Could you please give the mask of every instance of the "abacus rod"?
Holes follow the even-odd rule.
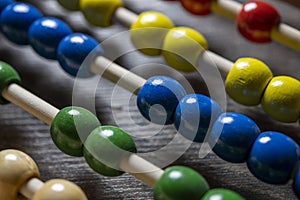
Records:
[[[114,16],[117,20],[126,26],[129,27],[137,20],[138,16],[137,14],[123,7],[120,7],[115,11]]]
[[[28,91],[17,84],[13,83],[3,89],[2,94],[3,97],[9,101],[22,108],[36,117],[44,122],[49,125],[51,125],[51,123],[54,118],[59,111],[58,109],[41,99]]]
[[[40,180],[36,178],[32,178],[29,180],[24,184],[22,186],[19,192],[25,197],[29,199],[32,199],[34,195],[39,189],[43,187],[44,183]]]
[[[239,2],[235,1],[227,0],[216,0],[218,1],[213,1],[211,5],[211,10],[215,13],[219,14],[231,19],[235,19],[236,15],[239,13],[242,8],[242,6]]]
[[[233,62],[211,51],[207,50],[200,55],[200,56],[204,61],[205,62],[209,64],[210,63],[216,64],[217,68],[226,73],[226,75],[227,75],[234,64]]]
[[[98,56],[94,61],[91,66],[91,71],[94,73],[104,77],[105,78],[119,85],[125,89],[135,94],[137,94],[140,88],[145,84],[146,80],[143,78],[118,65],[110,60],[102,56]]]
[[[286,24],[282,23],[280,23],[277,27],[273,28],[271,34],[271,38],[276,41],[290,47],[300,51],[300,31]]]

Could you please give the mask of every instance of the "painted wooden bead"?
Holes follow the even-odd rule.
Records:
[[[119,170],[119,164],[124,157],[128,156],[131,152],[136,154],[137,150],[135,144],[131,136],[121,129],[117,127],[111,126],[100,126],[91,132],[84,144],[84,156],[86,161],[93,170],[98,173],[105,176],[118,176],[123,174],[124,172]]]
[[[243,36],[249,40],[254,42],[263,43],[269,42],[272,28],[279,24],[280,20],[280,16],[276,9],[269,4],[261,1],[252,0],[244,3],[242,8],[240,12],[237,17],[237,23],[238,29]]]
[[[286,76],[277,76],[272,79],[268,85],[263,96],[261,104],[265,112],[274,119],[283,122],[295,122],[299,119],[300,113],[300,82],[296,79]]]
[[[288,182],[294,169],[299,161],[300,157],[300,149],[297,143],[287,136],[281,133],[277,132],[262,132],[258,137],[254,143],[250,152],[249,157],[247,162],[247,166],[254,176],[263,181],[267,183],[274,184],[284,184]]]
[[[208,46],[205,38],[198,32],[190,28],[184,27],[177,27],[170,30],[167,34],[164,41],[163,46],[163,52],[162,54],[168,65],[169,65],[177,70],[188,72],[196,70],[197,62],[200,54],[207,50]]]
[[[12,83],[20,83],[21,81],[21,80],[18,74],[11,66],[4,62],[1,62],[0,60],[0,94],[1,94],[5,87]],[[0,97],[0,104],[5,104],[10,102],[8,101],[2,97],[2,94]]]
[[[200,94],[189,94],[182,98],[179,103],[176,109],[174,116],[174,124],[179,133],[183,135],[187,139],[197,142],[203,142],[208,130],[209,126],[213,124],[216,119],[222,112],[222,110],[218,104],[210,98]]]
[[[230,190],[217,188],[218,189],[213,189],[208,191],[201,199],[202,200],[246,200],[243,197],[233,191]]]
[[[103,50],[99,43],[91,37],[85,34],[79,33],[75,33],[67,36],[61,40],[57,49],[57,59],[64,70],[66,72],[72,76],[77,76],[82,78],[89,77],[93,76],[94,74],[90,72],[90,65],[86,64],[85,66],[81,64],[87,59],[92,60],[96,56],[100,56],[104,54]]]
[[[296,172],[296,174],[293,181],[293,189],[298,198],[300,198],[300,169],[298,168]]]
[[[39,178],[39,173],[38,168],[34,161],[26,154],[20,151],[11,149],[7,150],[0,151],[0,200],[18,200],[18,193],[23,184],[27,181],[32,178]]]
[[[42,18],[37,20],[30,26],[29,31],[29,40],[32,47],[39,55],[48,59],[57,59],[57,48],[61,40],[66,36],[72,33],[72,31],[69,26],[59,19],[51,17],[44,17]]]
[[[256,59],[252,58],[241,58],[237,60],[227,76],[225,83],[225,88],[228,95],[234,100],[239,103],[244,105],[251,106],[258,105],[261,101],[265,89],[272,78],[273,77],[272,73],[268,67],[262,62]]]
[[[213,125],[209,137],[208,142],[215,154],[224,160],[234,163],[241,163],[246,162],[249,155],[249,152],[254,142],[260,133],[260,130],[256,123],[246,116],[238,113],[228,112],[229,113],[224,113],[220,115]]]
[[[192,14],[197,15],[206,15],[210,13],[210,7],[213,1],[214,0],[180,0],[180,2],[184,9],[185,9]]]
[[[4,8],[5,8],[9,5],[15,2],[14,0],[1,0],[0,3],[0,15]]]
[[[154,187],[154,199],[157,200],[167,200],[165,199],[180,200],[186,199],[193,200],[198,200],[210,189],[206,181],[200,174],[193,170],[189,168],[180,166],[174,166],[166,169],[163,174],[156,183]]]
[[[80,8],[85,17],[88,22],[94,25],[104,27],[110,26],[112,21],[113,15],[117,8],[121,7],[122,5],[122,1],[120,0],[82,0],[80,1],[79,2]]]
[[[46,182],[41,189],[38,190],[34,195],[32,199],[33,200],[87,200],[87,198],[83,191],[82,191],[80,187],[73,183],[65,180],[59,179],[54,179]]]
[[[42,17],[42,15],[39,10],[36,9],[36,8],[29,4],[23,3],[13,3],[15,4],[11,4],[5,8],[2,12],[0,19],[1,27],[3,33],[7,39],[8,39],[14,43],[21,45],[25,45],[29,44],[28,31],[31,24],[36,20]]]
[[[170,29],[174,27],[173,23],[169,18],[162,14],[157,12],[150,11],[144,12],[139,15],[135,23],[133,23],[130,29],[130,34],[131,40],[136,49],[143,53],[147,55],[152,56],[160,55],[163,47],[163,43],[166,35]]]
[[[57,0],[58,3],[63,7],[68,10],[75,11],[76,11],[80,9],[79,6],[79,0]]]
[[[157,124],[169,124],[173,123],[174,113],[179,102],[186,94],[184,88],[175,80],[171,78],[164,76],[156,76],[149,78],[140,90],[137,96],[137,104],[138,108],[143,116],[150,121]]]
[[[83,156],[83,144],[88,136],[96,127],[100,126],[100,122],[94,114],[84,108],[72,106],[73,107],[66,107],[59,111],[52,122],[50,130],[51,136],[56,146],[63,152],[69,155],[74,156]]]

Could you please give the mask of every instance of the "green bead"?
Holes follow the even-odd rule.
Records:
[[[83,144],[88,136],[96,127],[100,126],[100,122],[94,114],[87,110],[80,107],[76,107],[68,107],[64,108],[57,114],[52,122],[50,130],[51,136],[56,146],[63,152],[69,155],[74,156],[83,156]]]
[[[0,60],[0,89],[1,95],[3,90],[6,86],[7,86],[12,83],[20,83],[21,81],[21,80],[18,74],[11,66],[4,62],[1,62]],[[6,100],[6,99],[1,96],[0,99],[0,104],[5,104],[10,102]]]
[[[219,189],[213,189],[208,191],[201,199],[202,200],[246,200],[238,194],[230,190],[218,188]]]
[[[92,132],[88,137],[84,144],[84,156],[87,162],[92,169],[98,173],[107,176],[118,176],[125,173],[119,170],[119,165],[123,158],[132,153],[129,152],[136,153],[137,150],[134,142],[130,135],[129,135],[121,129],[117,127],[111,126],[101,126],[92,131]]]
[[[58,3],[63,7],[68,10],[75,11],[79,10],[79,0],[57,0]]]
[[[174,167],[167,168],[164,173],[156,183],[154,187],[154,199],[157,200],[198,200],[210,189],[205,179],[198,173],[190,168],[178,166],[172,166]]]

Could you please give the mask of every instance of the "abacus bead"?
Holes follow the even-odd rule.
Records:
[[[104,27],[110,26],[114,13],[118,8],[122,6],[122,1],[120,0],[82,0],[80,1],[79,2],[80,8],[81,10],[88,22],[94,25]]]
[[[172,67],[177,70],[188,72],[196,70],[197,62],[200,54],[207,50],[208,46],[205,38],[198,32],[190,28],[184,27],[177,27],[170,30],[167,34],[164,41],[163,46],[163,51],[162,53],[168,65]]]
[[[57,48],[61,40],[66,36],[72,33],[72,32],[69,26],[59,19],[51,17],[44,17],[42,18],[37,20],[30,26],[29,33],[29,37],[30,43],[33,48],[39,55],[48,59],[57,59]]]
[[[57,1],[60,5],[66,9],[70,10],[75,11],[79,10],[79,0],[57,0]]]
[[[185,9],[192,14],[197,15],[206,15],[210,13],[210,7],[213,1],[214,0],[180,0],[180,2],[184,9]]]
[[[130,29],[130,34],[131,40],[137,50],[147,55],[152,56],[160,55],[163,47],[163,43],[166,35],[170,29],[174,27],[173,23],[169,18],[164,15],[160,13],[151,11],[147,11],[140,14],[137,19],[135,23],[133,23]]]
[[[256,59],[252,58],[240,58],[235,62],[228,75],[225,82],[225,88],[227,93],[232,99],[241,104],[250,106],[257,105],[261,102],[261,99],[264,93],[264,91],[272,77],[273,77],[272,73],[268,67],[262,62]]]
[[[1,0],[0,3],[0,15],[3,10],[4,9],[9,5],[15,2],[14,0]]]
[[[45,183],[42,188],[39,189],[34,195],[32,199],[33,200],[87,200],[87,198],[83,191],[75,184],[71,182],[65,180],[59,179],[55,179],[45,182]]]
[[[28,31],[31,24],[36,20],[42,17],[42,15],[39,10],[36,9],[36,8],[29,4],[21,3],[15,3],[6,7],[2,12],[0,20],[1,26],[2,31],[6,38],[15,43],[21,45],[25,45],[29,44]]]
[[[267,3],[259,1],[249,1],[244,4],[240,12],[237,16],[237,21],[238,29],[243,36],[249,40],[254,42],[263,43],[269,42],[271,33],[273,27],[279,24],[280,20],[280,16],[274,7]]]
[[[60,42],[57,51],[57,59],[64,70],[66,72],[72,76],[89,77],[95,75],[90,72],[89,66],[86,65],[82,65],[83,62],[91,52],[96,53],[97,50],[97,55],[99,56],[104,54],[103,50],[99,43],[91,37],[87,35],[79,33],[75,33],[67,36]]]
[[[87,162],[92,169],[98,173],[105,176],[119,176],[125,172],[119,170],[119,164],[122,160],[122,159],[130,154],[130,152],[135,153],[137,152],[135,144],[131,136],[121,129],[117,127],[111,126],[100,126],[91,132],[84,144],[84,156]]]
[[[0,200],[18,200],[18,193],[23,184],[28,180],[32,178],[39,177],[39,172],[37,166],[33,160],[26,154],[20,151],[11,149],[7,150],[0,151]]]
[[[297,143],[287,136],[281,133],[277,132],[262,132],[258,137],[254,143],[250,152],[249,157],[247,163],[249,169],[255,177],[267,183],[276,184],[284,184],[288,182],[294,169],[299,161],[300,157],[300,149]]]
[[[174,116],[174,124],[179,133],[183,135],[187,139],[197,142],[203,142],[206,135],[209,127],[216,119],[222,112],[220,106],[214,101],[208,97],[200,94],[189,94],[182,98],[179,103],[176,109]]]
[[[202,200],[245,200],[244,198],[235,192],[230,190],[217,188],[218,189],[213,189],[208,191],[201,199]]]
[[[73,107],[67,107],[60,110],[53,120],[51,126],[50,130],[52,139],[56,146],[63,152],[69,155],[74,156],[83,156],[83,144],[88,136],[96,127],[100,126],[100,123],[95,115],[89,111],[83,108],[79,107],[71,106]]]
[[[283,122],[295,122],[299,119],[300,111],[300,82],[296,79],[286,76],[277,76],[272,79],[268,85],[263,96],[261,104],[265,112],[274,119]]]
[[[157,124],[169,124],[173,123],[174,113],[178,104],[182,97],[186,95],[184,88],[175,80],[171,78],[164,76],[155,76],[150,78],[149,78],[140,90],[137,96],[137,104],[138,108],[143,116],[150,121]]]
[[[6,63],[0,61],[0,94],[2,94],[2,92],[5,87],[12,83],[20,83],[21,81],[21,80],[18,74],[11,66]],[[0,104],[4,104],[9,102],[8,101],[2,97],[2,95],[0,97]]]
[[[253,143],[256,139],[260,133],[260,130],[256,123],[246,116],[238,113],[228,112],[229,113],[224,113],[220,115],[213,125],[212,129],[210,133],[208,141],[214,152],[221,158],[229,162],[235,163],[239,163],[246,162]]]
[[[293,189],[298,198],[300,198],[300,172],[299,167],[296,172],[296,174],[293,181]]]
[[[193,170],[189,168],[180,166],[174,166],[166,169],[163,174],[156,183],[154,187],[154,200],[164,200],[168,199],[177,200],[198,200],[210,189],[206,181],[200,174]]]

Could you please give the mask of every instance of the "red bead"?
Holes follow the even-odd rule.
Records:
[[[245,3],[237,17],[237,21],[238,29],[243,36],[249,40],[254,42],[261,43],[265,43],[270,42],[270,37],[272,28],[280,22],[280,18],[279,14],[275,8],[268,4],[264,2],[256,1],[250,1]]]
[[[181,5],[189,12],[196,15],[206,15],[210,13],[210,6],[213,0],[180,0]]]

